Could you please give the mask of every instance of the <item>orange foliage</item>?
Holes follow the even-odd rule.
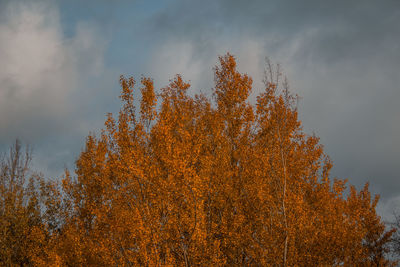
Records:
[[[393,264],[383,256],[392,232],[385,232],[384,226],[375,210],[378,198],[372,199],[367,186],[359,193],[351,186],[349,195],[345,197],[346,181],[329,179],[332,163],[324,153],[317,137],[306,135],[302,130],[295,104],[297,99],[289,93],[286,82],[282,91],[276,78],[269,76],[255,106],[249,103],[248,98],[252,90],[252,78],[237,71],[235,58],[229,54],[219,58],[219,64],[215,69],[214,102],[202,95],[189,96],[188,91],[190,85],[178,75],[159,94],[155,92],[153,81],[148,78],[141,78],[140,113],[135,111],[135,80],[121,77],[123,106],[116,120],[109,114],[100,137],[90,135],[86,141],[86,146],[76,163],[76,177],[67,172],[63,183],[64,207],[62,228],[51,236],[51,243],[45,261],[51,261],[53,265],[72,266],[248,266],[326,266],[330,265],[363,266],[387,266]]]

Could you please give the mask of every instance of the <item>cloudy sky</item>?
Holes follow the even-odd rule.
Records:
[[[100,0],[38,1],[15,1],[0,0],[0,150],[4,153],[17,137],[34,148],[34,168],[49,176],[59,176],[65,167],[72,169],[89,132],[100,132],[107,112],[117,112],[119,108],[119,75],[152,76],[159,87],[166,85],[169,79],[178,72],[191,82],[193,91],[210,92],[213,85],[212,67],[217,63],[217,56],[229,51],[236,56],[241,71],[246,72],[254,78],[255,94],[261,90],[265,57],[281,65],[290,82],[291,90],[302,97],[298,108],[306,133],[315,133],[334,162],[333,176],[347,179],[359,188],[369,180],[372,193],[382,195],[378,212],[387,219],[396,207],[400,210],[400,50],[400,0],[325,1],[211,0],[193,1],[175,0],[144,1]]]

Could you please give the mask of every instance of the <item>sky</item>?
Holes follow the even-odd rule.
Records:
[[[38,0],[32,1],[0,0],[0,152],[5,153],[16,137],[33,148],[33,168],[48,177],[61,177],[64,167],[74,171],[74,162],[83,148],[86,136],[90,133],[99,133],[108,112],[116,113],[119,109],[119,75],[133,76],[139,79],[143,75],[154,78],[157,88],[165,86],[174,75],[179,73],[192,84],[191,92],[211,93],[213,85],[213,69],[219,56],[229,52],[236,56],[239,70],[254,77],[254,96],[263,90],[262,83],[266,57],[281,66],[289,81],[291,91],[300,96],[299,115],[306,133],[317,135],[334,164],[332,176],[347,180],[359,189],[368,181],[372,192],[381,196],[377,212],[389,221],[394,210],[400,211],[400,67],[400,0],[307,1],[267,0],[204,0],[200,1],[168,0],[151,1],[139,0],[84,0]]]

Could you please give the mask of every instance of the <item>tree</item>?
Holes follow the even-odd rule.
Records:
[[[76,176],[66,173],[62,189],[71,206],[57,240],[56,253],[62,264],[70,266],[133,265],[155,266],[168,265],[180,266],[205,265],[307,266],[338,265],[386,266],[393,263],[384,258],[385,246],[392,232],[385,232],[384,226],[375,210],[378,198],[372,199],[367,185],[359,192],[351,186],[349,196],[345,197],[346,181],[329,179],[329,175],[332,165],[317,137],[306,135],[302,130],[296,107],[297,98],[289,93],[287,83],[280,83],[281,74],[270,65],[264,89],[258,97],[255,106],[248,101],[252,88],[252,78],[237,71],[235,58],[228,54],[219,58],[219,65],[215,67],[215,84],[213,101],[201,94],[192,97],[187,93],[190,85],[178,75],[158,95],[150,78],[142,77],[140,109],[137,113],[134,99],[136,84],[133,78],[120,77],[122,107],[116,120],[110,113],[99,138],[91,134],[87,139],[85,148],[76,162]]]
[[[51,239],[51,235],[61,224],[59,220],[61,218],[60,207],[61,199],[56,184],[51,182],[47,182],[38,174],[31,172],[29,166],[31,159],[31,151],[27,148],[23,150],[18,139],[10,149],[9,154],[0,161],[0,262],[6,266],[24,266],[43,265],[50,262],[53,255],[50,248]]]
[[[393,217],[394,215],[393,221],[389,222],[387,222],[387,226],[393,228],[393,234],[391,237],[390,243],[388,245],[392,257],[399,259],[400,255],[400,216],[397,211],[393,211]]]

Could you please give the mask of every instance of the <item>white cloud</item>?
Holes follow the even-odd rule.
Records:
[[[90,24],[78,24],[74,36],[66,38],[60,23],[60,16],[55,6],[37,2],[29,4],[11,3],[0,13],[2,17],[0,24],[0,121],[1,128],[0,137],[4,141],[19,137],[33,141],[48,132],[64,125],[63,121],[74,108],[74,101],[71,96],[91,75],[100,73],[103,65],[104,43]]]
[[[199,44],[192,40],[169,40],[165,43],[155,46],[151,54],[151,58],[146,69],[146,75],[150,75],[154,79],[157,86],[165,86],[174,75],[179,74],[183,75],[184,80],[191,82],[192,90],[198,94],[200,90],[206,93],[210,93],[210,90],[214,85],[213,67],[218,63],[218,56],[222,56],[229,52],[236,57],[238,64],[238,71],[249,74],[253,79],[253,86],[259,90],[262,86],[264,61],[265,55],[263,41],[250,38],[244,38],[240,41],[223,38],[216,38],[211,44],[207,43],[207,49],[202,50],[202,44]]]
[[[156,47],[151,56],[151,59],[147,67],[148,71],[145,75],[150,75],[154,80],[157,86],[162,87],[166,86],[170,80],[177,74],[183,75],[184,80],[189,81],[193,88],[198,88],[198,86],[202,84],[201,77],[205,70],[205,66],[204,59],[197,57],[194,44],[191,42],[178,42],[171,40],[166,43]]]

